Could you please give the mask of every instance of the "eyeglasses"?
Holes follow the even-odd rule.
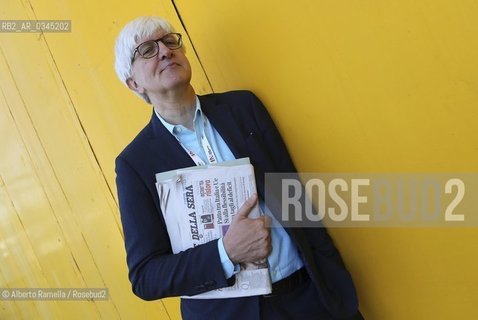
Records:
[[[159,42],[163,43],[166,47],[172,50],[178,49],[182,47],[182,37],[180,33],[169,33],[159,39],[155,40],[149,40],[142,43],[136,47],[134,51],[132,56],[131,63],[133,63],[135,58],[136,52],[142,57],[146,59],[150,59],[156,56],[159,52]]]

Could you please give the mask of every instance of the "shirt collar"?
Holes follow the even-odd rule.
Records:
[[[161,122],[170,133],[174,135],[176,132],[177,128],[185,128],[184,126],[171,124],[169,123],[164,119],[160,115],[154,107],[154,112]],[[199,121],[201,121],[203,117],[202,109],[201,108],[200,102],[197,96],[196,97],[195,114],[193,120],[193,127],[194,129],[198,127]]]

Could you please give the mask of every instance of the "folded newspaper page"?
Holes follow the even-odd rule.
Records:
[[[214,165],[193,167],[165,172],[156,174],[156,185],[160,201],[161,208],[166,224],[174,254],[196,246],[222,237],[226,232],[236,212],[249,197],[256,192],[256,188],[253,168],[247,157]],[[234,286],[217,289],[193,296],[186,296],[182,298],[201,299],[231,298],[267,294],[271,292],[271,282],[266,259],[253,263],[241,264],[240,272],[236,274],[236,280]],[[248,216],[254,218],[259,217],[261,213],[258,204]]]

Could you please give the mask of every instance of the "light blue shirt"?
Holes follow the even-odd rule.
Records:
[[[235,158],[228,146],[203,113],[200,104],[199,100],[196,96],[196,109],[193,124],[194,130],[192,131],[181,125],[172,125],[167,122],[156,112],[157,116],[170,133],[174,135],[186,148],[192,151],[202,159],[206,163],[208,163],[207,157],[200,143],[201,135],[203,131],[215,155],[218,162],[234,160]],[[268,258],[269,267],[272,283],[276,282],[288,276],[298,270],[303,266],[303,262],[294,243],[291,240],[288,234],[276,219],[262,200],[259,203],[260,207],[264,213],[271,218],[271,236],[272,250]],[[234,265],[229,258],[225,249],[221,238],[218,242],[218,250],[225,277],[228,278],[239,271],[239,265]]]

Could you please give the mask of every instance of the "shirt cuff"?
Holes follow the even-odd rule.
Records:
[[[218,239],[218,250],[221,262],[225,277],[227,279],[231,278],[234,275],[240,271],[240,267],[239,264],[233,264],[229,257],[228,256],[223,244],[223,238]]]

